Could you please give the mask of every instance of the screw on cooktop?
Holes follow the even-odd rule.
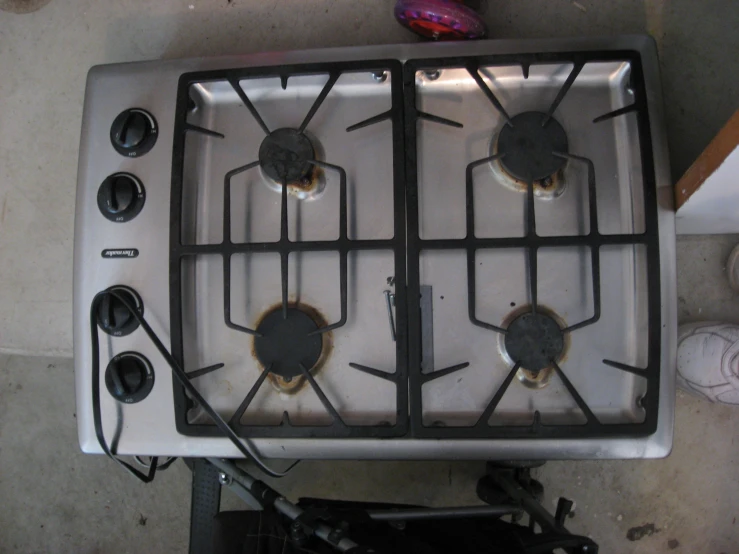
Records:
[[[373,78],[376,82],[381,83],[385,82],[386,81],[388,76],[388,72],[386,71],[377,71],[372,73]]]

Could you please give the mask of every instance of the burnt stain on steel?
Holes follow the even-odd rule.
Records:
[[[323,167],[316,165],[310,164],[310,169],[299,179],[291,180],[287,182],[288,194],[299,199],[305,199],[314,198],[321,194],[326,185],[326,172]],[[303,137],[308,140],[313,150],[313,158],[319,162],[325,159],[323,147],[315,137],[306,131],[302,133]],[[262,169],[262,174],[268,185],[271,189],[279,193],[282,191],[282,182],[277,178],[270,175]],[[294,159],[295,163],[304,164],[307,160],[301,157]]]
[[[667,545],[670,550],[672,550],[677,549],[680,545],[679,541],[676,539],[669,539]]]
[[[651,536],[661,531],[661,529],[657,528],[654,523],[648,523],[643,525],[630,528],[627,532],[626,536],[628,540],[633,541],[641,540],[642,538]]]
[[[528,388],[535,389],[542,389],[548,385],[554,372],[554,366],[549,366],[537,371],[529,371],[528,369],[521,367],[516,374],[518,381]],[[520,306],[508,314],[502,322],[502,328],[507,329],[513,321],[522,315],[532,311],[531,304]],[[556,322],[561,329],[565,329],[567,325],[566,321],[553,310],[540,304],[537,304],[537,311],[550,317]],[[564,344],[561,353],[555,361],[559,365],[566,361],[569,348],[571,342],[570,333],[563,333],[563,338]],[[499,350],[508,358],[505,346],[505,335],[498,334]],[[510,360],[513,364],[517,360]]]
[[[301,199],[314,197],[319,194],[325,186],[325,172],[323,168],[314,165],[302,178],[287,183],[288,191],[288,195]],[[267,175],[264,176],[268,183],[269,188],[281,194],[282,187],[282,183],[273,179]]]
[[[558,197],[564,190],[564,168],[561,168],[553,174],[543,179],[534,181],[534,190],[536,196],[545,196]],[[512,187],[525,193],[528,188],[528,183],[511,175],[505,169],[500,163],[499,165],[500,169]]]
[[[302,179],[288,183],[288,194],[298,195],[301,196],[305,193],[316,191],[323,180],[324,172],[323,168],[314,165],[311,169]]]
[[[560,196],[565,190],[565,181],[564,174],[569,162],[566,162],[563,166],[552,174],[542,179],[533,182],[535,196],[542,198],[555,198]],[[529,186],[527,181],[517,178],[507,171],[500,158],[490,162],[494,175],[500,178],[505,186],[511,189],[523,192],[527,192]],[[498,132],[491,143],[490,155],[498,155]]]
[[[291,379],[287,379],[270,372],[267,378],[273,387],[279,392],[287,394],[297,394],[306,386],[306,379],[303,375]],[[322,347],[320,357],[312,368],[308,371],[314,376],[325,364],[333,350],[333,335],[330,331],[321,334],[322,340]],[[301,302],[289,301],[287,307],[300,310],[309,316],[316,324],[319,329],[328,326],[327,320],[323,314],[313,306]],[[258,317],[253,328],[257,329],[267,315],[282,309],[282,303],[280,302],[271,306]],[[251,355],[257,363],[258,369],[260,373],[264,370],[264,366],[259,360],[256,353],[255,341],[252,339]]]

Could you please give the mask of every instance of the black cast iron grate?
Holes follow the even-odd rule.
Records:
[[[224,287],[223,307],[225,324],[230,328],[260,338],[261,332],[233,323],[230,313],[231,258],[234,254],[270,252],[280,254],[281,310],[275,317],[294,318],[298,324],[302,318],[288,302],[288,261],[291,252],[333,251],[339,254],[341,316],[338,321],[310,331],[310,335],[322,334],[345,325],[347,320],[347,259],[350,252],[366,250],[392,250],[394,254],[396,311],[396,369],[391,373],[352,363],[350,368],[393,383],[396,391],[397,418],[394,424],[350,425],[345,422],[305,365],[296,361],[296,368],[279,368],[273,364],[266,364],[262,372],[229,422],[229,426],[241,437],[392,437],[406,435],[408,430],[407,351],[405,216],[402,67],[396,60],[311,64],[200,72],[183,74],[179,80],[175,118],[170,223],[170,308],[172,356],[184,367],[182,318],[183,314],[181,264],[184,258],[208,254],[222,255]],[[348,132],[386,120],[392,120],[393,159],[394,237],[386,240],[352,240],[348,238],[346,172],[342,167],[314,159],[310,143],[303,133],[341,75],[346,72],[365,72],[381,76],[385,71],[391,75],[391,109],[350,126]],[[254,152],[255,160],[229,171],[224,177],[223,241],[219,244],[182,244],[183,180],[186,132],[202,133],[216,139],[224,136],[219,132],[190,124],[187,120],[190,85],[214,81],[229,82],[266,136],[258,155]],[[287,201],[288,183],[303,176],[312,165],[338,174],[340,191],[339,239],[331,241],[291,241],[288,237]],[[282,182],[281,195],[280,238],[274,242],[233,242],[231,238],[231,179],[260,165],[271,176]],[[286,412],[280,425],[245,425],[240,420],[266,378],[272,372],[292,377],[302,375],[318,397],[331,418],[329,425],[294,425]],[[239,83],[243,79],[277,76],[285,89],[291,76],[328,74],[328,80],[302,122],[296,122],[296,129],[269,129]],[[215,426],[188,422],[187,413],[192,404],[183,387],[174,380],[175,413],[178,432],[193,436],[220,436],[222,431]],[[222,363],[187,374],[192,379],[222,368]],[[314,355],[310,337],[306,336],[306,357]],[[279,321],[269,324],[279,329]],[[274,345],[264,344],[265,352]]]
[[[331,426],[293,426],[287,417],[280,426],[246,426],[233,419],[230,423],[240,437],[379,437],[408,436],[424,438],[586,438],[648,435],[656,431],[659,388],[660,303],[659,246],[656,191],[645,86],[639,53],[629,51],[448,58],[407,61],[403,69],[397,61],[319,64],[183,74],[179,84],[174,138],[170,243],[172,353],[178,362],[183,363],[182,305],[180,264],[184,258],[204,254],[221,254],[224,262],[224,316],[228,326],[249,334],[257,332],[231,323],[229,311],[230,256],[246,252],[275,252],[281,255],[282,300],[283,310],[287,309],[286,275],[289,252],[334,250],[340,254],[342,319],[324,329],[335,328],[346,322],[346,255],[353,250],[392,249],[395,257],[397,362],[394,374],[352,363],[352,368],[395,383],[398,410],[395,426],[347,426],[307,371],[305,376],[333,418]],[[492,398],[474,426],[465,427],[438,427],[423,425],[422,386],[428,382],[469,366],[468,362],[428,373],[421,373],[420,255],[423,250],[463,249],[467,252],[468,301],[470,322],[493,332],[506,334],[509,330],[480,320],[475,316],[475,254],[478,249],[523,248],[528,252],[529,286],[534,324],[537,316],[537,249],[558,246],[581,246],[590,248],[595,309],[592,317],[561,330],[564,335],[596,322],[600,317],[600,247],[608,245],[644,245],[647,255],[648,303],[648,366],[642,370],[613,360],[601,360],[608,366],[640,376],[647,380],[647,391],[641,403],[647,415],[642,423],[601,424],[554,359],[550,362],[588,421],[583,425],[543,425],[537,413],[531,426],[492,426],[487,423],[522,363],[515,363],[498,391],[491,391]],[[592,160],[566,152],[544,152],[543,167],[557,165],[556,158],[567,159],[588,167],[590,233],[576,236],[537,236],[531,183],[535,176],[530,176],[527,197],[526,236],[518,238],[477,238],[474,234],[473,170],[503,154],[470,162],[466,172],[467,210],[467,237],[460,239],[420,239],[419,228],[416,121],[420,119],[461,128],[460,123],[416,109],[415,75],[417,71],[465,67],[492,104],[507,121],[511,118],[477,72],[480,66],[521,64],[526,77],[530,64],[573,62],[574,68],[543,118],[550,119],[586,62],[627,61],[631,64],[631,78],[636,100],[633,104],[594,119],[596,123],[634,111],[637,118],[642,162],[646,232],[639,234],[601,235],[598,230],[595,191],[595,175]],[[304,161],[338,172],[341,178],[341,235],[337,241],[291,242],[286,237],[286,186],[283,190],[280,241],[269,243],[234,243],[230,241],[229,178],[259,165],[258,160],[232,170],[225,178],[224,242],[217,245],[182,245],[181,238],[182,187],[185,133],[191,131],[218,137],[219,133],[187,124],[188,89],[193,82],[229,81],[266,134],[271,133],[238,84],[239,78],[279,76],[285,86],[289,75],[327,73],[330,79],[299,129],[303,131],[342,71],[392,72],[392,109],[348,127],[347,132],[388,119],[393,121],[395,233],[391,240],[349,240],[346,233],[346,175],[343,168],[315,160]],[[189,402],[182,387],[175,384],[175,408],[178,430],[187,435],[216,436],[221,433],[215,426],[188,424],[186,415]],[[239,409],[242,414],[269,372],[267,366]],[[221,364],[190,373],[191,379],[220,368]],[[512,168],[520,168],[522,164],[510,160]]]
[[[412,436],[430,438],[584,438],[650,435],[656,430],[660,379],[660,280],[656,190],[646,92],[640,58],[638,52],[610,52],[538,54],[411,60],[404,65],[406,176],[408,211],[408,314],[418,314],[421,309],[420,257],[423,250],[465,250],[467,260],[468,314],[473,324],[496,333],[504,334],[507,342],[514,342],[513,326],[534,325],[539,336],[549,335],[545,344],[540,345],[540,356],[535,356],[514,343],[508,352],[520,353],[500,387],[490,392],[491,398],[473,426],[424,426],[422,387],[431,380],[468,367],[466,361],[446,370],[421,373],[422,331],[420,318],[409,317],[409,356],[410,423]],[[600,248],[607,245],[642,245],[646,246],[648,293],[648,362],[646,368],[637,368],[612,360],[596,360],[608,366],[647,379],[647,389],[641,405],[645,411],[645,420],[637,423],[602,424],[559,366],[556,359],[562,336],[597,322],[601,318]],[[421,239],[420,232],[417,163],[417,119],[424,119],[457,128],[463,125],[445,118],[420,112],[416,105],[416,73],[421,70],[430,74],[444,68],[465,68],[506,123],[516,120],[508,135],[514,135],[525,127],[545,130],[523,141],[514,136],[498,141],[499,150],[495,155],[470,162],[466,170],[466,237],[458,239]],[[595,170],[592,160],[565,151],[567,144],[552,116],[587,62],[628,61],[631,65],[631,83],[636,99],[633,104],[598,117],[593,124],[633,112],[637,117],[642,163],[646,226],[644,233],[607,235],[599,233],[596,199]],[[560,330],[538,307],[537,252],[541,247],[576,246],[589,247],[591,254],[594,313],[590,318]],[[475,255],[478,249],[524,248],[527,252],[529,295],[532,303],[527,322],[514,321],[506,328],[479,320],[476,315]],[[490,419],[523,362],[541,368],[548,361],[586,418],[585,424],[544,425],[536,411],[531,426],[489,425]],[[507,155],[511,173],[529,172],[523,178],[527,182],[526,231],[523,237],[483,238],[475,237],[473,179],[473,169]],[[558,160],[568,160],[587,166],[590,227],[589,234],[576,236],[541,236],[536,233],[534,201],[534,181],[557,169]],[[546,113],[528,112],[511,118],[479,73],[479,68],[485,66],[521,65],[525,79],[531,65],[541,63],[573,63],[573,68]],[[505,151],[523,143],[528,152]],[[535,163],[525,163],[533,156],[537,157]]]

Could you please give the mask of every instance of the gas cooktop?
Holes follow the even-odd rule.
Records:
[[[101,66],[90,70],[85,99],[75,227],[75,346],[79,436],[83,451],[142,455],[241,456],[245,445],[267,457],[533,459],[665,456],[671,449],[674,387],[675,311],[675,240],[656,51],[646,36],[610,39],[480,42],[369,47]]]

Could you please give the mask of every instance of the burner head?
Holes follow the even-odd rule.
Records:
[[[552,366],[552,360],[559,361],[565,347],[565,341],[564,334],[556,320],[547,314],[539,312],[529,312],[517,317],[507,328],[504,341],[505,348],[508,355],[513,360],[520,363],[521,368],[535,373]]]
[[[321,355],[323,344],[323,338],[321,334],[307,335],[319,328],[315,320],[307,313],[296,307],[287,307],[287,318],[283,317],[283,311],[280,307],[265,315],[256,329],[262,336],[254,337],[254,350],[257,358],[265,368],[271,364],[271,372],[287,380],[303,375],[299,365],[301,364],[309,371],[315,366]]]
[[[304,179],[314,167],[307,160],[315,160],[315,151],[309,139],[302,133],[295,129],[287,128],[281,128],[270,133],[263,141],[259,150],[259,161],[264,172],[272,179],[278,182],[284,181],[289,184]]]
[[[530,179],[534,181],[544,180],[554,174],[565,165],[567,159],[553,155],[556,152],[566,153],[568,149],[568,141],[564,129],[555,119],[551,118],[542,126],[546,113],[531,111],[520,113],[512,118],[510,124],[506,124],[499,133],[497,144],[497,152],[505,155],[499,160],[503,168],[515,178],[526,181]]]

